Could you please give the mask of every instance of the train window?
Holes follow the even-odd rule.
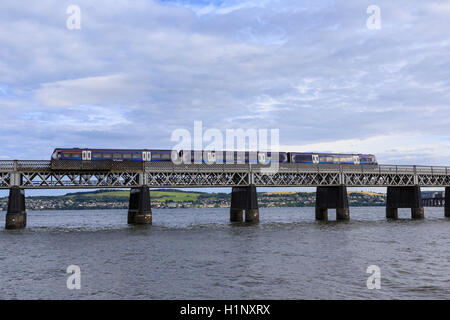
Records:
[[[353,157],[341,157],[340,160],[341,163],[354,163],[355,159],[354,161]]]
[[[69,156],[71,158],[81,158],[81,153],[70,153]]]
[[[143,156],[139,153],[133,153],[132,155],[133,159],[139,159]]]
[[[171,159],[171,154],[165,153],[163,154],[161,154],[161,159]]]
[[[224,152],[220,151],[216,151],[215,154],[215,161],[218,162],[222,162],[227,159],[225,157],[224,155]]]
[[[257,153],[255,152],[248,152],[250,153],[246,153],[245,159],[248,161],[256,161],[258,156],[257,157]]]
[[[201,151],[194,151],[193,150],[192,155],[191,161],[196,164],[202,163],[203,161],[203,152]]]
[[[236,162],[241,163],[245,163],[245,159],[246,157],[245,153],[241,152],[237,152],[236,155]]]
[[[160,159],[161,158],[161,154],[153,153],[152,154],[152,159]]]
[[[203,157],[203,152],[201,151],[196,151],[192,152],[193,161],[194,160],[196,160],[197,159],[201,161]]]
[[[112,158],[112,154],[110,153],[103,153],[102,156],[104,159],[108,159]]]
[[[235,153],[228,151],[223,153],[224,155],[224,159],[226,163],[234,163],[235,161]]]
[[[287,154],[283,152],[275,152],[270,154],[270,160],[283,163],[283,162],[287,162]]]
[[[102,154],[100,153],[93,153],[93,156],[91,157],[96,158],[102,158]]]
[[[320,163],[321,162],[333,162],[333,157],[321,156],[319,158]]]
[[[124,159],[131,159],[132,158],[132,154],[128,153],[126,153],[122,154],[122,155]]]
[[[312,161],[312,155],[296,155],[295,157],[295,161],[298,162]]]
[[[118,153],[114,153],[113,156],[114,159],[121,159],[122,158],[122,154]]]

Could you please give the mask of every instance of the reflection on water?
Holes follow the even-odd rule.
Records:
[[[63,211],[28,212],[28,227],[23,230],[0,230],[0,299],[71,299],[75,298],[92,299],[321,299],[450,299],[450,219],[444,218],[443,208],[425,208],[425,220],[412,221],[408,210],[399,210],[399,221],[386,221],[384,208],[351,208],[351,222],[315,222],[313,208],[260,209],[260,224],[230,224],[228,209],[191,209],[153,210],[153,226],[127,226],[127,210]],[[81,290],[68,290],[66,268],[73,263],[81,267]],[[381,290],[369,290],[366,286],[368,275],[365,271],[370,264],[381,268]],[[5,212],[1,212],[0,221],[4,225]],[[329,217],[334,220],[334,212],[330,209]]]

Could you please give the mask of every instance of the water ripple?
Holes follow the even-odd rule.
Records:
[[[196,209],[154,210],[152,226],[129,226],[126,222],[127,210],[69,211],[28,212],[28,227],[24,230],[0,230],[0,299],[246,299],[250,298],[277,299],[448,299],[450,294],[450,260],[448,253],[450,220],[443,217],[442,208],[426,208],[426,220],[419,221],[403,218],[396,221],[386,221],[384,208],[351,208],[351,220],[345,223],[333,221],[333,213],[329,214],[331,221],[318,223],[314,218],[314,208],[285,208],[281,209],[260,209],[261,222],[257,224],[230,223],[228,209]],[[66,269],[69,264],[80,265],[82,290],[68,290],[66,286],[67,276]],[[381,271],[381,290],[369,290],[366,286],[368,265],[378,265]],[[4,221],[4,212],[1,212],[0,221]]]

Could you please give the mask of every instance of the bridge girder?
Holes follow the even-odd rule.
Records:
[[[252,184],[259,187],[302,187],[335,186],[344,185],[350,187],[378,187],[399,186],[446,187],[450,186],[450,167],[393,166],[389,165],[368,166],[360,165],[345,166],[337,165],[282,164],[272,173],[267,166],[241,164],[209,165],[205,164],[175,165],[171,163],[147,163],[129,168],[125,164],[117,165],[113,171],[93,170],[92,165],[88,166],[91,170],[52,170],[50,161],[0,161],[0,189],[8,189],[14,186],[25,189],[90,188],[131,188],[146,185],[150,187],[185,188],[248,186]]]

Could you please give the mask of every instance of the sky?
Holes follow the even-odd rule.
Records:
[[[279,129],[281,150],[292,151],[374,153],[382,164],[450,165],[450,1],[399,1],[263,0],[259,1],[113,0],[82,1],[42,0],[38,1],[1,1],[0,7],[0,159],[49,159],[53,148],[60,147],[132,148],[172,148],[171,134],[178,129],[193,131],[194,121],[202,121],[204,129]],[[380,29],[368,28],[367,21],[372,15],[366,11],[371,4],[380,8]],[[66,12],[70,4],[80,8],[80,29],[67,27],[73,12]]]

